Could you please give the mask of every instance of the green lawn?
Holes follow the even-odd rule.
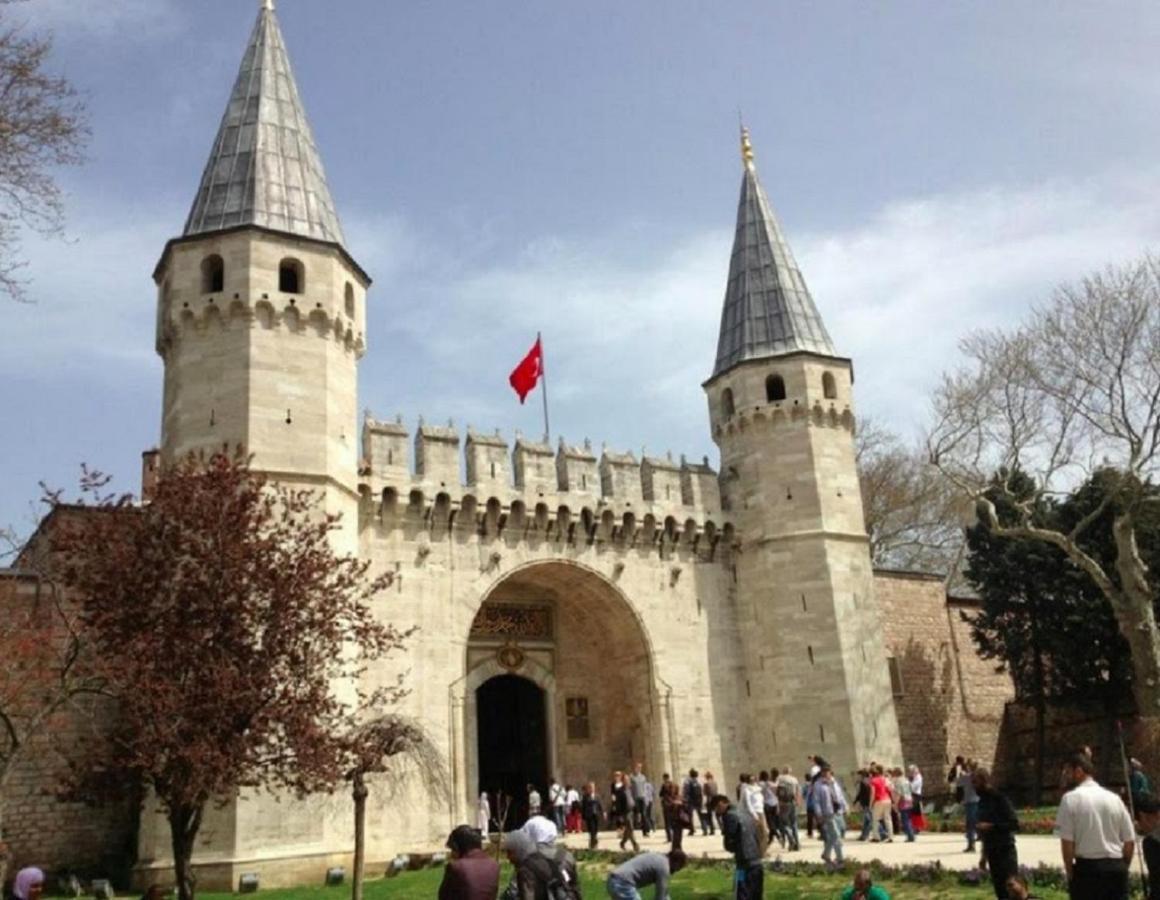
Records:
[[[849,876],[820,876],[812,877],[766,874],[764,896],[768,900],[835,900],[849,882]],[[368,882],[365,889],[365,900],[433,900],[443,875],[440,868],[405,873],[392,879],[381,879]],[[690,868],[678,874],[671,884],[671,900],[714,899],[728,900],[731,895],[730,870],[724,866]],[[895,900],[994,900],[989,882],[979,886],[958,886],[949,875],[945,884],[931,885],[881,882]],[[330,888],[311,887],[283,890],[260,891],[255,900],[345,900],[349,895],[349,887]],[[582,865],[582,889],[585,900],[602,900],[607,897],[604,887],[604,879],[609,868],[608,864],[586,863]],[[1067,900],[1064,892],[1036,888],[1036,895],[1047,900]],[[236,895],[199,893],[199,900],[236,900]],[[505,865],[501,887],[510,876],[510,869]],[[646,900],[652,900],[651,888],[644,895]]]

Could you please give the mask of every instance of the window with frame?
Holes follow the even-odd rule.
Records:
[[[900,698],[904,696],[903,683],[898,659],[894,657],[887,657],[892,693],[895,698]]]
[[[565,701],[566,723],[566,733],[568,741],[581,741],[590,740],[589,700],[585,697],[568,697]]]

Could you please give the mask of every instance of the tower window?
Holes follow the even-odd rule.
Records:
[[[837,395],[836,382],[831,372],[825,372],[822,377],[822,382],[824,398],[829,399],[836,399]]]
[[[354,318],[355,312],[355,301],[354,290],[352,284],[347,282],[345,286],[345,312],[348,318]]]
[[[279,266],[279,290],[284,293],[299,294],[304,293],[305,283],[305,276],[303,264],[295,259],[289,258],[283,260]]]
[[[205,258],[201,263],[202,283],[202,294],[217,293],[224,291],[224,261],[220,255],[214,254]]]
[[[733,416],[735,412],[733,393],[730,388],[726,388],[721,395],[721,404],[723,415],[728,418]]]
[[[779,375],[774,374],[767,377],[765,384],[766,390],[767,401],[771,403],[781,401],[786,399],[786,389],[784,379]]]

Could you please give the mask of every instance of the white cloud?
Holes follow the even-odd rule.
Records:
[[[371,297],[369,350],[362,364],[362,403],[384,416],[399,411],[416,416],[534,434],[541,428],[538,396],[520,408],[505,379],[538,330],[545,332],[554,433],[656,454],[668,448],[698,456],[711,450],[700,382],[711,373],[731,236],[726,230],[693,234],[669,246],[647,245],[648,229],[631,229],[583,242],[538,237],[518,253],[500,254],[492,238],[477,239],[469,226],[429,236],[398,217],[347,220],[355,255],[378,280]],[[839,350],[855,359],[859,408],[908,431],[921,425],[932,382],[955,359],[957,339],[974,327],[1010,323],[1059,283],[1136,254],[1160,241],[1160,169],[1135,174],[1115,173],[1080,181],[929,197],[892,204],[850,229],[789,236]],[[32,241],[28,248],[37,305],[10,306],[0,338],[0,371],[28,373],[60,367],[103,374],[114,369],[133,379],[157,379],[153,342],[154,291],[148,274],[183,212],[176,208],[108,218],[102,203],[78,204],[69,243]]]
[[[854,357],[858,376],[860,407],[907,430],[925,418],[928,392],[941,371],[953,364],[959,338],[974,328],[1008,325],[1020,319],[1031,304],[1047,299],[1054,287],[1112,263],[1125,261],[1160,243],[1160,212],[1153,199],[1160,188],[1160,170],[1141,173],[1114,173],[1078,182],[1049,182],[1029,187],[936,197],[891,205],[864,225],[835,234],[805,236],[799,256],[839,348]]]
[[[177,33],[182,28],[183,14],[176,0],[29,0],[10,7],[11,18],[27,23],[36,30],[50,29],[64,40],[80,37],[139,41],[155,39]]]
[[[587,243],[538,239],[515,258],[494,259],[465,267],[459,261],[430,259],[418,251],[380,289],[378,302],[390,306],[373,321],[364,401],[386,413],[395,407],[439,418],[453,415],[483,426],[538,428],[537,407],[521,410],[510,397],[505,375],[536,331],[545,331],[556,429],[577,440],[584,433],[627,446],[702,452],[709,448],[704,401],[699,386],[712,367],[731,234],[714,232],[693,235],[671,248],[644,247],[615,235]],[[974,327],[1010,324],[1060,283],[1133,256],[1160,240],[1160,170],[958,194],[939,195],[891,204],[859,225],[835,232],[789,236],[840,351],[855,358],[860,408],[909,433],[922,426],[930,386],[955,359],[958,339]]]

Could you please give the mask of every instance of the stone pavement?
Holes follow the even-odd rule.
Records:
[[[844,843],[845,858],[867,861],[876,859],[890,865],[898,865],[940,862],[947,869],[964,870],[978,865],[979,853],[964,853],[965,841],[961,834],[922,833],[913,843],[907,843],[904,837],[897,837],[893,843],[863,843],[856,840],[858,832],[850,830]],[[1021,835],[1016,838],[1020,863],[1033,868],[1042,862],[1057,868],[1061,866],[1059,840],[1051,836]],[[682,847],[691,857],[727,859],[732,856],[724,850],[719,832],[716,836],[685,836]],[[784,861],[820,861],[823,843],[818,839],[806,837],[804,829],[801,833],[802,850],[796,853],[783,851],[774,843],[767,856],[772,859],[780,855]],[[654,832],[647,838],[636,835],[642,850],[668,851],[663,832]],[[618,839],[613,831],[600,832],[599,850],[618,850]],[[571,834],[565,838],[569,848],[578,849],[587,848],[587,836]]]

